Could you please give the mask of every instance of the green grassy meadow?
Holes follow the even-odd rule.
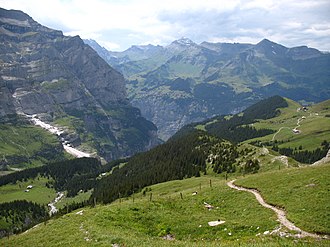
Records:
[[[172,181],[149,186],[141,191],[127,198],[122,198],[110,204],[82,208],[65,215],[52,218],[25,233],[0,239],[0,246],[151,246],[282,246],[330,246],[330,240],[304,238],[302,239],[264,234],[280,227],[274,212],[261,206],[251,193],[232,189],[227,186],[224,174],[215,174],[208,165],[208,174],[201,177]],[[236,160],[238,164],[250,159],[258,159],[261,165],[259,173],[242,175],[238,170],[233,174],[228,174],[228,180],[238,178],[235,184],[257,189],[268,203],[285,209],[288,218],[303,230],[315,233],[330,235],[330,163],[316,166],[305,166],[290,158],[282,156],[266,147],[257,147],[249,144],[250,139],[238,145],[238,151],[249,150]],[[312,150],[318,147],[323,140],[330,140],[330,120],[329,116],[330,100],[308,108],[307,112],[296,110],[301,106],[295,102],[288,100],[289,107],[281,109],[281,115],[272,119],[262,120],[252,125],[257,128],[269,128],[276,131],[283,127],[274,140],[283,141],[279,146],[295,148],[301,145],[304,150]],[[56,191],[45,186],[48,179],[40,177],[36,179],[0,187],[0,203],[20,199],[46,204],[56,197]],[[91,190],[71,198],[64,198],[55,206],[60,208],[70,203],[89,199]],[[301,134],[293,134],[292,129],[296,127],[298,119],[302,119],[300,125]],[[220,220],[226,222],[212,228],[207,222]],[[263,141],[271,141],[274,134],[257,139]],[[23,192],[30,183],[35,187],[28,192]],[[206,208],[205,203],[212,205],[212,211]],[[73,119],[62,119],[62,121],[72,123]],[[206,130],[204,125],[198,125],[198,129]],[[171,236],[172,240],[163,238]]]
[[[75,202],[76,203],[88,200],[90,197],[92,193],[91,189],[90,191],[79,193],[74,197],[67,197],[65,192],[65,197],[60,200],[55,206],[58,208],[61,208],[66,207],[64,206]]]
[[[279,142],[283,141],[285,143],[277,145],[281,148],[287,147],[296,148],[302,145],[302,150],[312,150],[318,148],[323,140],[330,140],[330,117],[326,117],[330,114],[330,100],[315,105],[309,106],[307,111],[302,110],[298,111],[296,110],[301,107],[298,103],[288,99],[287,100],[289,107],[280,109],[281,114],[277,117],[271,119],[263,120],[253,124],[254,127],[258,129],[265,128],[277,131],[282,127],[281,131],[273,139]],[[250,142],[255,140],[259,140],[264,142],[271,141],[275,134],[271,134],[263,137],[245,141],[246,142]],[[296,127],[302,133],[294,134],[292,130]],[[297,127],[298,118],[300,120],[300,127]]]
[[[329,241],[323,240],[282,238],[264,234],[264,232],[272,230],[279,226],[274,212],[261,206],[252,194],[230,189],[223,178],[210,176],[172,181],[151,186],[128,198],[123,198],[107,205],[98,205],[94,208],[87,207],[41,224],[25,233],[0,240],[1,246],[110,246],[115,243],[121,246],[329,246]],[[224,220],[226,223],[213,227],[209,226],[208,221]],[[174,240],[166,240],[162,238],[170,233]],[[206,209],[204,202],[215,207],[211,210]],[[314,188],[324,190],[323,186]],[[283,187],[274,187],[279,189],[283,190]],[[191,194],[197,190],[197,195]],[[281,171],[290,171],[291,169]]]
[[[48,157],[56,158],[64,158],[64,152],[56,136],[41,128],[30,125],[22,125],[0,124],[0,158],[6,163],[10,164],[9,168],[16,168],[21,169],[43,165],[46,162],[48,162]]]
[[[330,163],[316,166],[308,166],[296,168],[292,168],[278,171],[274,171],[252,175],[238,180],[235,183],[246,187],[258,189],[267,202],[285,209],[290,220],[295,223],[304,230],[317,233],[330,235]]]
[[[8,202],[16,200],[25,200],[30,201],[41,204],[47,204],[52,201],[56,196],[56,191],[52,188],[48,188],[44,185],[50,180],[43,177],[39,177],[35,179],[21,182],[19,181],[15,184],[9,184],[0,186],[0,203]],[[31,189],[29,189],[29,192],[25,192],[28,185],[32,185],[34,187]]]

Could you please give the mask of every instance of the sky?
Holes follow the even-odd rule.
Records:
[[[7,9],[18,9],[23,11],[41,24],[54,29],[62,30],[65,35],[77,35],[85,39],[93,39],[109,50],[116,51],[122,51],[133,45],[166,45],[182,37],[186,37],[197,43],[205,41],[211,42],[248,43],[255,44],[265,38],[288,47],[304,45],[324,51],[330,51],[330,0],[160,0],[61,0],[0,0],[0,7]]]

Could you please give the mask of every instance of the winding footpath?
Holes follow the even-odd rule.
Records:
[[[292,129],[288,127],[281,127],[273,136],[271,141],[274,141],[277,134],[279,134],[282,129]]]
[[[290,221],[286,218],[286,214],[284,210],[275,207],[265,202],[264,200],[258,191],[253,189],[248,189],[234,184],[235,180],[233,180],[226,183],[231,188],[241,191],[245,191],[254,194],[259,203],[264,207],[272,210],[275,212],[280,223],[288,229],[294,231],[298,232],[299,233],[293,236],[299,237],[303,237],[322,238],[328,238],[327,236],[323,236],[312,233],[311,233],[304,231],[296,226]]]
[[[296,127],[295,127],[291,130],[295,131],[299,131],[297,128],[301,127],[300,122],[305,118],[303,117],[302,117],[298,119],[297,122]],[[281,127],[273,136],[271,141],[274,141],[277,134],[279,134],[282,129],[292,129],[289,127]]]

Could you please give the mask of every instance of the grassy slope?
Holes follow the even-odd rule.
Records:
[[[317,166],[309,166],[297,168],[292,168],[283,170],[257,174],[240,179],[234,183],[236,184],[258,189],[264,197],[267,202],[284,208],[288,213],[288,218],[304,230],[321,233],[330,234],[330,192],[330,163]]]
[[[35,202],[41,204],[47,204],[53,200],[56,196],[55,190],[51,188],[48,188],[44,185],[48,182],[48,178],[40,177],[39,178],[32,180],[31,179],[25,182],[19,182],[19,181],[15,184],[11,184],[0,186],[0,203],[8,202],[16,200],[25,200]],[[34,187],[28,191],[30,192],[25,192],[28,185],[32,185]]]
[[[90,191],[78,193],[79,194],[74,197],[66,197],[66,193],[64,193],[65,195],[65,197],[61,199],[57,204],[56,202],[56,207],[59,208],[63,208],[65,205],[70,204],[75,202],[76,203],[88,200],[90,197],[92,193],[91,189]]]
[[[263,120],[253,125],[257,128],[268,128],[276,131],[283,127],[285,127],[276,135],[275,140],[279,141],[283,141],[287,142],[278,146],[282,148],[285,147],[297,148],[301,145],[304,150],[313,150],[320,146],[321,142],[324,140],[330,140],[330,118],[325,116],[330,114],[330,100],[308,107],[308,111],[297,111],[297,108],[302,107],[297,103],[288,99],[287,100],[290,107],[281,109],[281,115],[271,119]],[[297,127],[302,132],[299,134],[295,134],[291,131],[297,126],[298,119],[304,117],[300,123],[301,127]],[[275,134],[273,134],[257,139],[263,141],[271,141],[274,135]],[[251,140],[245,141],[250,142]]]
[[[84,122],[80,119],[73,116],[66,115],[57,119],[53,122],[56,124],[67,129],[68,133],[73,133],[78,134],[80,138],[82,143],[81,143],[79,148],[86,151],[90,153],[92,153],[96,152],[96,150],[93,143],[94,136],[91,132],[87,132],[85,129]]]
[[[47,160],[38,154],[41,150],[47,146],[52,147],[50,146],[56,147],[60,146],[59,142],[55,136],[45,130],[34,126],[28,125],[23,125],[1,124],[0,127],[0,159],[10,159],[10,157],[18,157],[22,156],[27,158],[28,162],[23,162],[19,161],[11,165],[11,167],[22,168],[31,167],[40,165]],[[17,160],[21,160],[19,157]]]
[[[262,172],[283,169],[289,167],[297,167],[301,164],[300,163],[293,159],[289,157],[285,158],[284,159],[275,152],[266,148],[262,148],[258,147],[248,144],[244,143],[246,144],[241,144],[238,150],[243,150],[246,148],[250,149],[251,151],[247,154],[238,158],[237,160],[244,163],[245,161],[249,159],[253,160],[254,159],[258,159],[261,165],[259,170],[260,174]],[[286,162],[287,159],[287,164]]]
[[[212,178],[213,189],[209,189],[209,177],[204,177],[170,182],[152,186],[152,190],[144,198],[141,194],[135,195],[134,204],[132,198],[105,206],[99,206],[95,209],[84,209],[84,215],[69,214],[44,226],[31,230],[31,233],[13,237],[7,244],[23,246],[35,245],[40,247],[45,240],[52,246],[73,245],[90,245],[84,238],[92,238],[95,245],[108,246],[112,243],[123,243],[127,246],[162,246],[174,245],[185,246],[200,245],[218,246],[220,240],[230,246],[241,243],[264,246],[263,241],[267,241],[267,246],[293,245],[292,241],[265,236],[256,238],[255,234],[274,229],[277,224],[274,213],[259,206],[252,195],[241,192],[233,191],[226,187],[224,182],[220,177]],[[288,211],[288,217],[304,230],[329,233],[329,204],[329,176],[329,166],[321,166],[316,168],[286,169],[284,163],[274,158],[276,154],[272,152],[264,154],[262,148],[255,147],[245,158],[256,157],[261,161],[262,166],[260,171],[270,171],[246,177],[236,183],[243,183],[248,186],[259,188],[268,202],[282,206]],[[298,135],[293,135],[290,130],[283,130],[276,136],[278,140],[285,140],[290,139],[290,145],[298,146],[303,145],[304,149],[313,149],[319,146],[321,141],[325,139],[329,140],[330,131],[328,122],[330,118],[324,116],[329,113],[329,101],[311,107],[307,113],[297,112],[298,104],[289,100],[289,107],[281,110],[281,116],[254,124],[258,128],[267,127],[276,130],[283,126],[295,127],[299,117],[306,116],[301,125],[302,134]],[[176,236],[176,241],[164,241],[159,237],[167,229]],[[215,220],[219,218],[227,223],[212,229],[205,224],[210,220]],[[212,211],[206,211],[202,205],[205,201],[220,208]],[[62,241],[55,236],[42,236],[45,231],[55,232],[56,235],[63,235]],[[202,183],[202,192],[192,198],[191,192],[199,189],[199,183]],[[289,166],[296,166],[297,162],[289,159]],[[258,139],[270,140],[273,135]],[[153,193],[153,202],[149,202],[150,193]],[[183,200],[180,199],[180,191],[183,195]],[[322,241],[319,245],[327,246]],[[281,171],[273,171],[279,167]],[[229,230],[233,236],[227,235]],[[324,132],[318,133],[321,128]],[[243,147],[250,145],[244,143]],[[313,184],[317,186],[305,186]],[[254,228],[257,224],[259,229]],[[297,196],[292,195],[297,192]]]
[[[40,225],[27,233],[0,240],[0,244],[4,246],[44,246],[45,242],[49,246],[109,246],[116,243],[122,246],[220,246],[241,246],[280,246],[327,246],[328,242],[324,241],[284,239],[263,235],[264,231],[273,229],[279,225],[273,212],[260,206],[251,194],[230,189],[223,179],[212,177],[202,177],[168,182],[151,186],[145,196],[141,193],[134,195],[134,202],[132,197],[120,200],[108,205],[91,208],[84,208],[82,215],[76,214],[77,211]],[[207,225],[207,221],[213,221],[220,219],[226,221],[223,225],[212,227]],[[160,237],[169,233],[175,236],[175,241],[164,240]],[[204,206],[204,201],[216,207],[212,210],[208,211]],[[192,196],[193,191],[198,191],[198,195]],[[148,201],[152,192],[152,202]],[[212,182],[212,188],[210,188],[210,178]],[[180,192],[184,196],[181,200]],[[262,234],[256,237],[258,233]]]

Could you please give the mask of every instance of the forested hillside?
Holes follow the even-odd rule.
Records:
[[[84,190],[91,189],[95,184],[95,180],[97,176],[101,170],[101,162],[94,158],[79,158],[81,159],[76,159],[53,163],[39,167],[35,168],[28,169],[9,174],[5,176],[0,176],[0,186],[16,182],[35,178],[40,175],[41,176],[49,178],[52,178],[54,182],[51,182],[47,185],[53,187],[57,191],[67,190],[69,195],[74,196],[80,189]]]
[[[195,128],[195,127],[204,129],[206,131],[210,134],[230,141],[234,143],[238,143],[246,140],[264,136],[265,136],[275,132],[270,129],[265,128],[257,129],[253,127],[253,123],[260,119],[267,119],[272,118],[279,114],[279,108],[284,108],[288,106],[287,102],[282,97],[278,96],[274,96],[267,99],[261,101],[249,107],[240,114],[236,114],[232,116],[221,116],[215,117],[211,119],[206,120],[200,123],[187,125],[178,132],[174,137],[179,136],[183,133],[188,132]]]
[[[207,164],[211,167],[212,171],[216,173],[221,173],[223,172],[232,173],[238,170],[244,173],[253,173],[257,172],[260,166],[258,161],[254,159],[245,160],[241,165],[236,159],[245,154],[245,150],[238,151],[235,144],[245,140],[264,136],[275,132],[270,129],[259,129],[249,126],[259,119],[266,119],[274,117],[280,114],[279,108],[287,107],[288,105],[285,99],[279,96],[275,96],[264,100],[248,108],[241,114],[237,114],[230,117],[222,116],[214,118],[198,124],[192,124],[186,127],[181,130],[164,144],[157,147],[149,151],[135,156],[128,160],[127,164],[121,168],[117,168],[113,170],[112,174],[100,180],[97,184],[91,198],[99,202],[108,203],[118,198],[128,196],[139,191],[143,188],[150,185],[172,180],[181,179],[194,176],[200,176],[201,173],[206,174]],[[205,131],[196,129],[195,126],[203,126]]]
[[[100,180],[97,184],[92,195],[98,202],[108,203],[118,198],[128,196],[139,191],[143,188],[150,185],[173,180],[188,178],[193,176],[198,177],[202,174],[206,174],[207,164],[212,165],[213,172],[217,173],[228,172],[236,172],[235,160],[239,155],[236,147],[230,143],[216,137],[209,135],[202,131],[195,130],[178,138],[173,138],[166,143],[155,148],[145,153],[139,154],[133,157],[121,169],[117,168],[113,170],[112,174]]]
[[[138,154],[130,158],[113,161],[103,166],[97,159],[91,158],[74,159],[50,164],[40,167],[29,169],[0,177],[0,186],[4,186],[18,182],[41,177],[49,179],[45,186],[59,191],[66,191],[66,196],[74,197],[81,192],[88,192],[90,197],[83,200],[67,203],[59,210],[59,214],[65,214],[75,209],[89,205],[110,203],[119,198],[124,198],[141,191],[148,186],[168,181],[218,174],[226,178],[231,174],[242,175],[264,171],[299,165],[297,161],[290,160],[285,156],[279,156],[283,154],[290,156],[297,160],[305,162],[306,156],[312,162],[323,157],[329,148],[329,142],[325,141],[330,134],[330,130],[324,127],[322,133],[315,126],[315,121],[327,127],[329,106],[327,102],[317,105],[308,112],[307,107],[297,110],[298,103],[276,96],[274,96],[250,107],[240,114],[216,117],[206,121],[186,126],[165,143],[143,153]],[[297,120],[302,131],[300,134],[294,134],[292,129],[297,128]],[[314,140],[316,136],[316,139],[322,138],[322,143]],[[15,220],[16,223],[21,224],[22,220]],[[12,229],[4,232],[13,232]],[[306,125],[308,129],[302,129]],[[289,130],[282,134],[283,130]],[[309,116],[305,117],[307,111]]]
[[[16,201],[5,203],[0,204],[0,238],[13,234],[20,233],[41,222],[49,219],[48,211],[44,205],[40,205],[36,203],[30,202],[23,200],[16,200]]]

